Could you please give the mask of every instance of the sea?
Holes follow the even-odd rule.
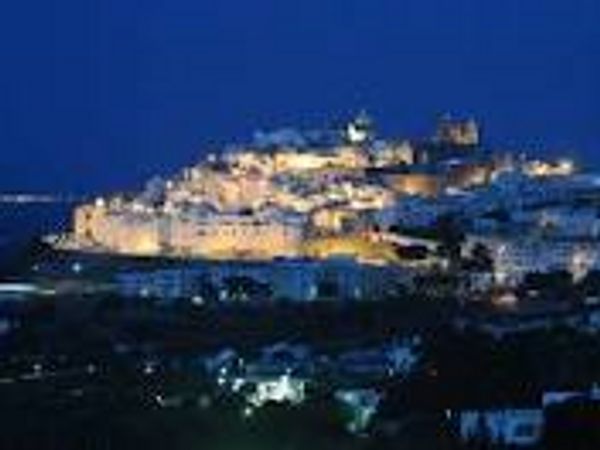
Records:
[[[0,204],[0,266],[6,266],[16,254],[35,238],[67,230],[70,228],[71,214],[74,205],[69,202],[14,203],[6,202]]]

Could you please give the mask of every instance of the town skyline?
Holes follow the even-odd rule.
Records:
[[[377,119],[384,133],[420,135],[437,114],[447,111],[477,116],[489,130],[488,135],[499,142],[529,146],[543,140],[544,147],[579,151],[590,164],[598,164],[594,150],[600,145],[596,80],[599,74],[598,4],[585,0],[572,5],[562,1],[486,3],[465,0],[449,3],[437,0],[422,2],[346,2],[344,9],[333,2],[310,1],[288,8],[272,0],[239,4],[232,2],[209,4],[180,0],[165,5],[152,0],[140,8],[133,2],[105,2],[101,7],[90,2],[33,2],[39,14],[31,18],[29,5],[11,3],[3,13],[1,54],[5,69],[0,76],[2,100],[0,111],[0,167],[4,174],[0,189],[73,192],[102,191],[136,186],[152,173],[168,172],[193,160],[201,150],[250,135],[253,130],[297,124],[323,124],[331,117],[345,117],[365,107]]]

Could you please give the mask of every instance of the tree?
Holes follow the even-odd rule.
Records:
[[[459,220],[455,215],[450,214],[446,214],[439,217],[434,225],[435,234],[439,242],[438,252],[440,256],[447,258],[452,266],[455,266],[460,259],[461,253],[461,245],[464,241],[465,235]]]
[[[228,300],[237,301],[256,301],[267,300],[271,298],[272,294],[271,288],[267,283],[263,283],[247,276],[233,276],[224,279],[223,286]]]
[[[563,269],[558,271],[543,273],[530,273],[525,276],[524,283],[524,287],[525,289],[538,291],[542,297],[563,300],[571,299],[575,293],[574,287],[571,274]]]
[[[473,269],[481,271],[485,271],[490,272],[493,268],[494,260],[488,247],[481,243],[478,243],[472,248],[470,258]]]

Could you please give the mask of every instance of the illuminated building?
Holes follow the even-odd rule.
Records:
[[[566,159],[560,159],[554,162],[551,162],[536,160],[531,161],[524,164],[524,172],[531,176],[539,177],[552,176],[569,176],[574,174],[576,169],[573,161]]]
[[[494,273],[497,284],[502,285],[518,285],[528,273],[545,273],[564,270],[572,273],[574,278],[583,277],[585,273],[600,262],[600,252],[594,242],[583,243],[575,241],[561,240],[547,240],[530,236],[485,237],[481,236],[469,236],[465,247],[472,248],[477,243],[483,244],[490,250],[494,263]]]
[[[443,118],[433,139],[418,141],[374,140],[372,120],[362,113],[343,130],[335,129],[333,133],[305,133],[292,129],[257,134],[253,143],[248,146],[227,147],[221,155],[214,154],[169,179],[153,177],[141,192],[111,197],[77,207],[74,213],[73,233],[53,241],[57,247],[70,250],[136,255],[269,260],[279,257],[311,257],[324,259],[341,254],[365,261],[389,264],[401,263],[392,254],[392,244],[366,238],[376,228],[387,231],[391,226],[430,227],[443,214],[457,214],[472,221],[474,231],[494,225],[486,215],[496,210],[511,211],[511,218],[516,220],[518,212],[545,204],[569,201],[582,195],[593,195],[600,183],[573,175],[574,167],[571,161],[561,160],[553,164],[535,161],[518,164],[497,162],[479,147],[480,131],[476,122]],[[585,221],[569,220],[562,215],[548,212],[543,233],[547,237],[558,228],[573,236],[590,223],[594,238],[600,230],[600,222],[594,218]],[[430,162],[422,163],[425,152]]]
[[[347,126],[345,132],[345,136],[348,142],[352,144],[360,145],[365,143],[372,138],[373,133],[372,128],[372,121],[368,115],[363,111],[352,121]]]
[[[404,173],[393,173],[385,176],[385,179],[389,187],[399,194],[429,196],[437,196],[442,190],[444,185],[443,181],[443,177],[435,173],[427,173],[423,172],[419,173],[415,172],[406,172]]]
[[[375,389],[345,389],[336,391],[335,398],[349,408],[351,418],[347,424],[348,431],[359,434],[365,430],[371,422],[376,413],[382,397]]]
[[[141,211],[134,212],[114,211],[108,209],[103,205],[85,205],[76,209],[75,214],[75,238],[79,241],[92,245],[96,245],[107,250],[119,253],[127,253],[137,255],[155,255],[159,253],[163,245],[165,239],[163,223],[160,217],[149,212]]]
[[[155,214],[126,210],[115,212],[86,205],[77,209],[75,216],[75,238],[106,250],[118,253],[137,255],[155,255],[171,253],[178,255],[228,258],[239,257],[272,258],[276,256],[294,256],[298,254],[303,240],[304,220],[298,215],[274,211],[267,211],[232,213],[217,213],[195,209],[185,212],[166,214]]]
[[[311,216],[312,222],[315,228],[318,230],[333,232],[342,232],[350,222],[356,220],[358,216],[357,211],[344,207],[324,207],[313,212]]]
[[[298,404],[303,402],[305,398],[306,380],[300,379],[286,374],[276,377],[254,377],[246,382],[254,386],[254,391],[247,397],[247,401],[252,405],[259,408],[268,402],[288,402],[292,404]]]
[[[479,145],[480,139],[480,134],[479,127],[475,121],[471,119],[467,120],[456,120],[445,114],[439,121],[435,140],[442,144],[457,146],[475,146]]]
[[[382,167],[398,165],[412,165],[417,163],[417,156],[415,148],[407,141],[403,141],[399,143],[382,144],[381,148],[377,148],[373,153],[374,165],[377,167]]]
[[[169,245],[173,252],[180,255],[225,258],[245,258],[268,259],[278,256],[295,256],[299,254],[304,234],[304,219],[298,215],[273,211],[261,211],[257,212],[219,214],[213,213],[206,213],[190,214],[183,217],[177,216],[170,218],[169,233]]]
[[[489,164],[483,163],[476,163],[467,162],[463,163],[457,163],[448,168],[446,179],[446,187],[459,188],[468,188],[479,185],[485,185],[490,179],[492,170]]]

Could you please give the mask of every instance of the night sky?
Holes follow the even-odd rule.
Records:
[[[494,143],[580,152],[588,161],[600,162],[600,87],[600,2],[596,0],[307,0],[297,1],[275,0],[22,0],[3,2],[0,17],[0,190],[14,190],[82,193],[134,187],[154,173],[168,173],[199,158],[202,153],[230,140],[243,140],[256,129],[293,125],[318,126],[343,119],[364,107],[376,119],[383,133],[413,136],[427,133],[436,117],[445,111],[482,118],[487,135]]]

